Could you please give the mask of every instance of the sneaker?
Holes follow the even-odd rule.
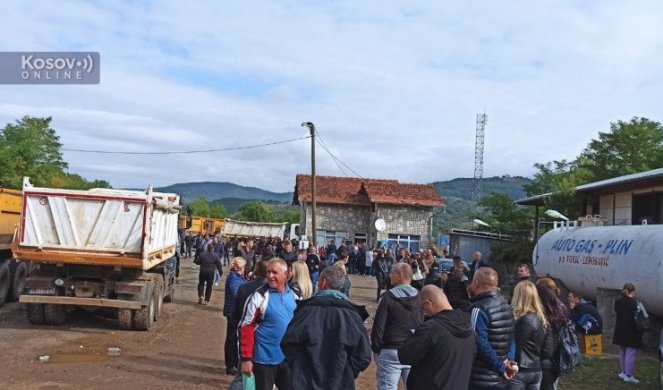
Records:
[[[624,382],[637,384],[640,382],[635,377],[627,375],[626,374],[623,380]]]
[[[204,297],[200,296],[202,297],[199,297],[198,304],[203,304]]]
[[[204,301],[203,305],[208,305],[209,303],[209,301]]]
[[[627,375],[623,372],[620,372],[618,375],[618,376],[621,380],[625,380],[626,376]]]

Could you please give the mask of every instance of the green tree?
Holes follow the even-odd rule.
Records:
[[[271,207],[263,202],[257,201],[250,201],[243,204],[233,215],[233,219],[242,221],[265,222],[272,222],[274,219],[274,213]]]
[[[274,217],[274,222],[285,222],[291,224],[295,223],[299,223],[300,217],[300,213],[297,211],[287,211],[285,212],[276,214]]]
[[[515,205],[511,198],[503,194],[493,192],[493,193],[483,197],[479,200],[478,205],[482,208],[483,212],[476,215],[476,217],[482,220],[490,225],[492,229],[502,234],[528,237],[531,231],[533,218],[532,212],[527,208]]]
[[[99,180],[89,181],[77,174],[64,173],[55,176],[50,179],[49,186],[55,188],[62,188],[73,189],[86,190],[94,188],[112,188],[108,182],[103,180]]]
[[[598,139],[593,139],[585,149],[577,160],[578,165],[588,170],[591,174],[591,181],[597,181],[663,167],[663,126],[658,122],[652,121],[646,118],[633,117],[630,122],[617,121],[616,123],[610,123],[610,132],[599,132]]]
[[[0,177],[0,182],[4,187],[22,189],[22,176],[29,176],[33,184],[37,186],[49,186],[51,178],[63,175],[67,165],[63,158],[60,150],[61,146],[60,140],[55,131],[50,126],[52,117],[40,118],[25,116],[14,124],[7,124],[0,132]]]
[[[228,213],[227,210],[224,205],[216,203],[211,203],[209,207],[210,211],[210,217],[215,218],[223,219],[228,217]]]
[[[188,205],[190,209],[193,216],[206,217],[210,217],[211,212],[210,205],[207,200],[206,196],[202,195]]]

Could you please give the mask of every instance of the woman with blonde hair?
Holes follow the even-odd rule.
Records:
[[[514,332],[515,350],[515,359],[519,368],[518,374],[511,380],[510,389],[516,389],[539,390],[542,378],[542,360],[552,358],[552,339],[549,325],[535,285],[527,280],[517,284],[514,290],[512,305],[516,320]]]
[[[292,263],[292,271],[293,275],[290,283],[290,287],[299,295],[301,299],[307,299],[311,297],[313,293],[313,288],[309,272],[308,267],[305,261],[298,260]]]

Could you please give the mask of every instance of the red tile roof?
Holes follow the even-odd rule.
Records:
[[[435,207],[443,206],[444,202],[432,185],[412,184],[403,184],[395,180],[377,179],[367,179],[326,176],[316,176],[316,203],[368,205],[372,203],[385,204],[398,204],[414,206]],[[294,204],[304,201],[308,202],[312,200],[310,175],[297,175],[294,197]]]

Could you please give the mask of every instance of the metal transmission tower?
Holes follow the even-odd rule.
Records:
[[[481,183],[483,176],[483,165],[484,143],[484,135],[487,118],[486,113],[481,114],[477,114],[476,125],[475,153],[474,176],[474,187],[472,196],[473,200],[478,201],[482,192]]]

